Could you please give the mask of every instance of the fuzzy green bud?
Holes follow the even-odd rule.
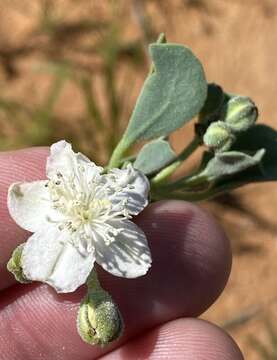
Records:
[[[256,121],[258,116],[258,110],[254,103],[250,98],[241,96],[234,96],[227,102],[225,110],[225,121],[233,132],[237,133],[245,131],[252,127]]]
[[[217,152],[221,152],[229,150],[235,139],[235,138],[229,126],[225,123],[221,121],[217,121],[217,122],[212,123],[208,128],[205,134],[204,133],[203,141],[205,145],[213,149]]]
[[[21,283],[29,283],[30,281],[25,277],[21,264],[21,258],[23,249],[25,245],[25,243],[23,243],[16,247],[12,254],[12,255],[10,259],[7,264],[7,269],[14,275],[15,279]]]
[[[114,302],[111,297],[106,291],[102,289],[97,281],[94,286],[88,283],[88,293],[82,302],[79,309],[77,320],[77,327],[79,334],[84,341],[92,345],[106,346],[116,339],[121,335],[123,327],[123,321],[117,306]]]

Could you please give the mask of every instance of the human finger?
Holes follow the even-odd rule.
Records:
[[[101,271],[101,283],[112,295],[121,310],[125,323],[124,337],[112,347],[116,347],[130,338],[164,322],[184,316],[197,316],[207,308],[218,296],[224,287],[230,271],[231,257],[229,244],[221,229],[208,214],[194,205],[179,201],[163,201],[149,206],[136,220],[137,224],[145,231],[152,251],[153,265],[148,274],[144,277],[132,280],[113,277]],[[10,351],[20,342],[17,353],[13,352],[14,359],[33,359],[34,354],[40,353],[41,359],[53,358],[66,359],[92,359],[109,350],[109,348],[101,349],[84,344],[79,338],[76,331],[76,316],[78,305],[83,294],[81,290],[77,293],[63,296],[55,294],[48,286],[17,287],[10,291],[6,290],[0,302],[1,313],[0,330],[1,335],[0,346],[7,359],[11,356]],[[12,336],[15,328],[18,336]]]

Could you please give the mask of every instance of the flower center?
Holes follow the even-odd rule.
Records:
[[[70,177],[57,173],[56,176],[49,180],[47,185],[52,203],[52,207],[55,211],[54,219],[49,218],[49,222],[56,223],[61,231],[66,230],[71,233],[71,242],[80,250],[82,247],[82,252],[87,252],[92,250],[95,242],[99,241],[100,237],[108,246],[114,239],[114,238],[122,229],[118,228],[116,229],[108,223],[110,220],[128,218],[123,205],[117,212],[113,209],[112,204],[107,195],[110,190],[109,185],[101,183],[100,178],[85,179],[80,173],[74,174]]]
[[[47,185],[49,189],[51,199],[53,203],[53,208],[59,212],[65,218],[73,231],[79,227],[87,223],[91,223],[95,220],[100,219],[110,213],[111,209],[111,203],[106,197],[99,197],[99,184],[95,181],[86,182],[80,183],[76,177],[66,178],[61,174],[59,172],[56,177],[50,180]]]

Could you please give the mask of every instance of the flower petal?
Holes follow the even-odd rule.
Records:
[[[11,185],[8,191],[8,197],[7,201],[8,207],[10,214],[16,223],[21,227],[29,231],[34,232],[42,227],[47,221],[47,217],[52,211],[47,187],[45,185],[47,184],[47,180],[37,181],[27,183],[15,183]]]
[[[123,229],[115,238],[113,242],[109,245],[105,245],[105,243],[101,238],[95,245],[95,254],[96,262],[109,272],[116,276],[130,278],[134,278],[145,275],[151,265],[151,255],[145,235],[139,227],[129,220],[119,220],[115,221],[110,221],[109,224],[116,229]]]
[[[75,291],[80,285],[84,284],[93,267],[95,258],[93,252],[84,257],[70,242],[70,233],[58,230],[55,226],[42,229],[31,236],[28,240],[24,248],[22,255],[22,265],[24,274],[28,279],[45,282],[55,288],[57,292],[64,293]]]
[[[71,144],[66,142],[65,140],[61,140],[50,147],[50,156],[47,158],[46,171],[48,178],[52,178],[54,176],[58,173],[60,173],[66,176],[71,176],[75,173],[80,171],[79,167],[81,167],[86,176],[88,181],[92,178],[99,175],[103,171],[102,167],[97,166],[92,162],[84,155],[80,153],[75,153],[72,149]]]
[[[118,211],[118,210],[122,205],[123,202],[125,208],[127,209],[130,215],[136,215],[142,211],[146,207],[148,203],[148,196],[150,188],[149,182],[146,176],[141,172],[133,168],[131,164],[129,164],[126,169],[112,169],[107,176],[108,180],[114,189],[109,196],[109,198],[113,205],[114,211]]]

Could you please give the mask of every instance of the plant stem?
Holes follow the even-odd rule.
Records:
[[[114,167],[119,167],[121,160],[124,156],[124,155],[130,147],[131,145],[123,136],[118,144],[114,150],[112,154],[111,158],[107,167],[107,169],[116,168]]]
[[[152,184],[157,185],[163,182],[170,176],[171,176],[174,172],[183,162],[185,160],[195,151],[200,144],[200,140],[196,135],[191,142],[189,144],[179,155],[174,161],[165,168],[160,171],[151,181]]]
[[[151,192],[151,198],[156,201],[166,199],[172,199],[183,200],[193,202],[201,201],[209,199],[219,194],[213,191],[215,190],[213,189],[207,189],[203,191],[191,191],[183,192],[185,191],[180,192],[176,191],[177,192],[157,192],[155,191]]]
[[[95,270],[93,270],[88,277],[87,281],[86,282],[87,287],[89,292],[91,291],[102,290],[97,274]]]
[[[209,183],[207,177],[200,172],[200,173],[197,174],[192,176],[187,176],[170,183],[162,184],[158,188],[159,190],[164,191],[177,191],[181,190],[181,191],[185,190],[190,191],[195,190],[196,186],[197,187],[199,192],[199,187],[206,185]]]

